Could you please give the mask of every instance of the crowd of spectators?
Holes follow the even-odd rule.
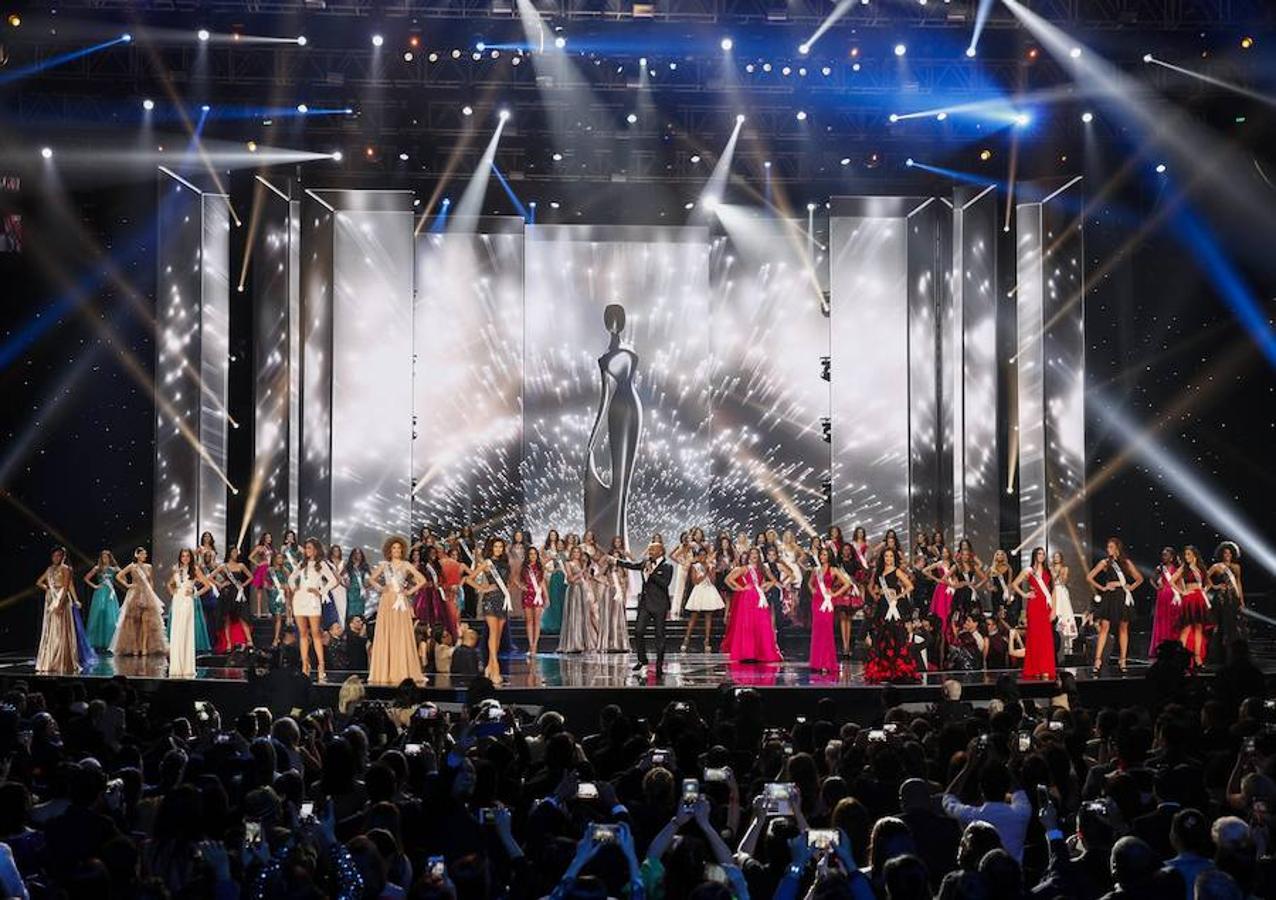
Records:
[[[424,701],[409,681],[388,702],[371,701],[355,677],[342,686],[336,708],[295,709],[283,716],[260,707],[229,718],[202,700],[182,717],[161,711],[129,681],[7,682],[0,694],[0,889],[8,896],[88,898],[162,897],[515,898],[840,898],[896,900],[1040,900],[1276,898],[1276,874],[1268,817],[1276,792],[1276,708],[1243,652],[1217,678],[1191,677],[1172,697],[1125,708],[1085,706],[1066,672],[1051,699],[1026,700],[1008,677],[988,703],[968,703],[952,681],[928,703],[902,703],[896,688],[883,687],[880,711],[850,722],[834,696],[821,698],[813,715],[794,718],[760,690],[723,686],[711,703],[671,702],[650,722],[607,704],[589,721],[569,721],[551,708],[535,716],[505,704],[490,683],[476,678],[456,711]]]

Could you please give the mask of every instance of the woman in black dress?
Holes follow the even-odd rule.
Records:
[[[959,610],[968,616],[978,619],[983,618],[984,610],[979,598],[979,592],[986,585],[987,579],[970,549],[964,548],[958,551],[954,567],[947,576],[948,582],[953,589],[953,608]]]
[[[1130,623],[1134,615],[1133,593],[1144,581],[1143,576],[1125,554],[1123,542],[1119,538],[1111,537],[1106,544],[1107,555],[1093,566],[1087,575],[1087,581],[1096,592],[1093,617],[1097,623],[1098,633],[1093,673],[1097,677],[1101,671],[1108,634],[1114,623],[1117,627],[1119,655],[1119,670],[1126,673]]]
[[[919,673],[910,642],[910,625],[914,617],[910,599],[913,585],[907,573],[899,564],[899,558],[893,549],[884,548],[868,586],[873,601],[870,614],[869,654],[863,671],[867,683],[915,681]]]
[[[1245,605],[1239,560],[1239,548],[1232,541],[1225,541],[1216,548],[1214,564],[1210,567],[1208,575],[1212,593],[1212,608],[1215,618],[1215,626],[1212,656],[1220,663],[1224,662],[1233,642],[1243,637],[1243,620],[1241,611]]]

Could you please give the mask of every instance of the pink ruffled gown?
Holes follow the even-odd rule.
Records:
[[[782,658],[777,645],[770,609],[761,590],[757,572],[751,568],[745,575],[745,589],[736,593],[732,602],[732,617],[728,633],[721,649],[728,654],[732,662],[781,662]]]
[[[811,617],[810,666],[812,670],[824,672],[837,672],[839,667],[834,636],[834,623],[837,603],[833,597],[834,581],[831,571],[817,572],[811,574]]]

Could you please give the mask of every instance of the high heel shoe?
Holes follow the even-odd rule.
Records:
[[[704,642],[703,649],[705,654],[709,654],[712,653],[711,642],[708,638]]]
[[[684,654],[689,653],[689,642],[684,640],[680,646],[680,652]]]

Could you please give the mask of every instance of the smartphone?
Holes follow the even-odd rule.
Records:
[[[724,867],[715,863],[710,863],[705,866],[705,880],[723,885],[729,885],[729,877]]]
[[[582,800],[594,800],[598,798],[599,794],[596,783],[590,782],[580,782],[577,787],[576,798]]]
[[[764,795],[766,807],[769,812],[778,816],[788,816],[793,814],[792,793],[792,783],[767,783],[764,787]]]
[[[653,749],[650,753],[651,764],[654,766],[665,766],[669,760],[671,755],[669,750],[663,749]]]
[[[726,767],[720,768],[708,768],[704,770],[704,780],[708,782],[727,782],[730,778],[730,769]]]
[[[591,826],[591,834],[592,838],[595,843],[613,843],[618,840],[619,826],[615,824],[595,824]]]
[[[485,807],[478,810],[478,822],[482,825],[488,825],[494,823],[496,819],[495,812],[495,808]]]
[[[205,700],[194,700],[194,707],[197,717],[200,721],[207,722],[210,718],[211,703]]]
[[[807,839],[808,847],[815,850],[828,851],[836,849],[840,842],[840,835],[837,829],[812,829],[807,832]]]
[[[1052,800],[1048,788],[1044,785],[1037,785],[1037,795],[1039,808],[1043,808],[1052,803]]]
[[[408,756],[416,756],[421,754],[424,745],[420,743],[406,743],[404,746],[404,753]]]
[[[796,716],[796,724],[804,724],[807,720],[805,716]]]
[[[1048,730],[1056,732],[1063,731],[1064,729],[1064,723],[1060,721],[1050,721],[1048,724]]]
[[[435,878],[446,878],[446,862],[444,856],[432,856],[428,858],[427,866],[431,876]]]
[[[698,780],[694,779],[684,779],[682,782],[682,802],[686,805],[692,805],[698,802],[700,795],[700,784]]]
[[[895,735],[898,731],[898,724],[894,723],[885,723],[882,729],[887,735]]]
[[[1028,752],[1031,748],[1032,744],[1032,736],[1030,732],[1025,731],[1018,733],[1018,751],[1022,753]]]
[[[881,729],[874,729],[869,731],[868,738],[869,742],[885,742],[887,739],[887,733]]]
[[[245,824],[245,839],[248,844],[257,844],[261,842],[262,838],[261,823],[254,821],[247,821]]]
[[[428,720],[432,720],[438,717],[438,708],[432,704],[418,706],[413,715],[417,718]]]
[[[305,821],[313,818],[314,814],[314,803],[309,801],[302,803],[300,807],[300,820]]]

